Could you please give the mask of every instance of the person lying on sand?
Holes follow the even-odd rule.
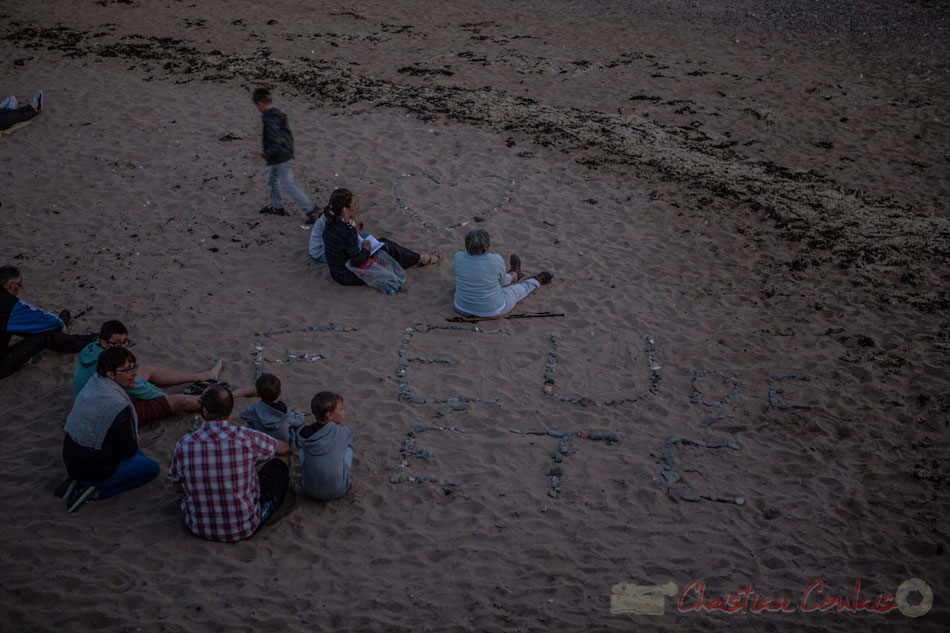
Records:
[[[144,485],[156,477],[159,471],[158,463],[144,455],[138,447],[138,415],[126,390],[133,387],[137,368],[135,356],[125,348],[115,347],[103,351],[97,358],[96,373],[90,377],[77,398],[66,422],[63,449],[63,458],[70,481],[65,494],[67,511],[72,512],[85,502],[110,497],[128,489]]]
[[[127,391],[132,399],[140,424],[148,424],[181,412],[199,412],[199,396],[181,394],[167,395],[160,389],[195,382],[217,380],[223,366],[223,361],[219,359],[213,367],[203,372],[187,372],[146,365],[140,366],[133,384]],[[102,324],[97,340],[89,343],[81,350],[73,378],[73,394],[77,397],[89,379],[95,374],[98,358],[106,350],[112,348],[127,348],[132,345],[126,326],[119,320],[109,320]],[[250,397],[256,394],[255,388],[241,388],[234,391],[235,397]]]
[[[15,125],[29,120],[41,113],[44,107],[44,94],[40,89],[30,102],[26,105],[18,107],[18,102],[14,96],[7,97],[0,104],[0,131],[7,130]]]
[[[465,236],[465,251],[456,252],[454,259],[455,284],[454,307],[461,315],[486,318],[509,314],[516,304],[542,285],[549,283],[553,277],[552,273],[543,271],[527,279],[522,280],[520,257],[514,254],[510,256],[510,269],[506,270],[503,258],[497,254],[489,252],[491,247],[490,235],[485,229],[474,229]]]
[[[336,393],[325,391],[316,394],[311,402],[311,409],[316,419],[315,423],[302,428],[297,432],[300,449],[301,488],[310,497],[320,500],[331,500],[340,498],[348,491],[351,485],[350,473],[354,451],[350,442],[353,435],[352,429],[342,425],[344,417],[343,397]]]
[[[11,375],[44,349],[50,349],[62,353],[77,353],[95,338],[95,334],[81,335],[66,334],[70,315],[66,309],[58,316],[38,309],[19,298],[19,292],[24,286],[22,273],[15,267],[10,265],[0,266],[0,379]],[[12,345],[8,345],[14,334],[24,339]]]
[[[249,538],[283,503],[289,487],[289,466],[291,451],[287,444],[252,429],[231,425],[228,419],[233,409],[233,396],[226,388],[213,384],[201,395],[201,414],[205,422],[199,429],[180,438],[173,449],[167,476],[183,496],[181,503],[186,525],[196,536],[215,541],[234,542]]]
[[[337,283],[347,286],[361,286],[366,284],[347,267],[347,263],[357,268],[369,259],[373,250],[374,239],[361,238],[354,224],[359,208],[353,195],[348,189],[340,188],[332,192],[328,205],[323,210],[326,221],[323,237],[326,259],[331,276]],[[437,263],[442,259],[442,253],[416,252],[385,238],[381,238],[375,243],[380,244],[382,249],[405,269],[415,266],[424,266]]]

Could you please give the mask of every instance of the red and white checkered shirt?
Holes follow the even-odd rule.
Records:
[[[201,428],[180,438],[173,451],[167,474],[169,480],[180,483],[184,492],[182,504],[186,524],[196,536],[218,541],[233,542],[250,537],[261,523],[260,486],[255,464],[275,457],[277,447],[276,440],[262,433],[222,421],[205,421]]]

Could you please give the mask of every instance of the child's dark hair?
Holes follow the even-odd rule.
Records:
[[[324,208],[323,212],[326,217],[328,222],[339,219],[343,209],[352,205],[353,195],[350,190],[343,188],[338,188],[332,192],[328,205]]]
[[[270,90],[264,87],[259,88],[255,89],[252,95],[252,101],[256,104],[268,104],[272,102],[272,98]]]
[[[281,381],[277,376],[268,373],[264,373],[255,381],[255,386],[258,394],[263,401],[267,403],[272,403],[276,401],[281,394]]]
[[[102,324],[99,334],[99,338],[105,341],[109,341],[110,338],[116,334],[121,335],[127,335],[128,331],[125,325],[120,320],[108,320]]]
[[[318,422],[326,421],[328,415],[334,411],[338,403],[343,401],[343,397],[336,393],[327,391],[323,391],[316,394],[311,401],[311,410]]]

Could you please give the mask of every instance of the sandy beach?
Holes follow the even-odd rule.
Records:
[[[425,3],[252,2],[201,3],[137,0],[8,1],[0,5],[1,98],[44,90],[48,107],[28,125],[0,138],[0,260],[24,272],[23,299],[48,311],[72,310],[74,333],[94,332],[108,318],[127,323],[140,361],[198,371],[224,358],[224,380],[246,386],[263,370],[283,380],[285,401],[303,412],[321,389],[343,393],[356,450],[353,491],[337,502],[298,499],[296,511],[239,545],[203,541],[189,534],[165,472],[175,441],[198,423],[188,414],[141,429],[140,447],[163,466],[158,480],[69,514],[52,492],[63,478],[62,443],[76,357],[47,351],[0,385],[6,441],[0,447],[0,499],[8,517],[0,527],[0,631],[832,631],[944,631],[950,627],[950,466],[950,108],[950,6],[940,1],[662,3],[653,1]],[[267,85],[294,129],[296,182],[322,207],[337,186],[353,190],[372,233],[449,255],[440,265],[409,271],[407,288],[394,296],[334,284],[325,266],[309,259],[303,214],[288,199],[286,218],[258,213],[268,200],[259,150],[262,126],[249,94]],[[526,272],[554,271],[554,280],[515,310],[564,316],[454,323],[452,256],[473,226],[490,231],[495,252],[520,254]],[[934,599],[924,616],[817,607],[824,598],[892,596],[907,579],[923,579]],[[792,609],[725,614],[707,601],[739,594],[746,587]]]

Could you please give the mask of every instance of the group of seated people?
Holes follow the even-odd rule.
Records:
[[[115,319],[103,323],[98,334],[78,335],[68,333],[69,311],[57,315],[38,309],[18,297],[24,283],[22,274],[15,266],[0,266],[0,379],[12,374],[45,349],[79,355],[72,382],[74,402],[65,424],[62,454],[68,476],[56,493],[65,499],[70,513],[92,500],[105,499],[152,481],[161,470],[158,463],[140,451],[139,425],[152,424],[179,412],[199,412],[205,422],[199,429],[178,439],[168,467],[168,476],[181,494],[185,523],[197,536],[231,543],[249,537],[284,504],[290,485],[291,450],[298,449],[303,493],[320,501],[340,498],[351,488],[352,430],[344,425],[343,396],[325,390],[316,394],[310,403],[316,422],[304,426],[304,416],[281,401],[281,382],[277,376],[262,373],[253,387],[232,389],[217,381],[223,365],[221,360],[205,372],[188,372],[138,364],[126,326]],[[261,400],[239,412],[246,426],[230,424],[235,397],[250,397],[258,394]],[[200,395],[165,394],[161,388],[190,383],[206,387]],[[10,346],[13,335],[23,339]]]
[[[352,270],[365,266],[377,249],[386,253],[404,269],[438,263],[443,258],[439,252],[417,252],[386,238],[374,239],[357,219],[359,208],[351,190],[340,188],[333,191],[328,204],[311,229],[308,254],[316,261],[327,263],[332,280],[344,286],[360,286],[366,283]],[[523,276],[519,255],[510,255],[508,269],[501,255],[491,252],[490,234],[484,229],[474,229],[465,236],[465,251],[456,252],[454,260],[455,286],[454,309],[464,316],[484,318],[504,316],[533,291],[552,280],[553,274],[546,270],[527,278]]]
[[[118,320],[105,321],[97,335],[68,334],[68,310],[56,317],[19,299],[23,276],[14,266],[0,266],[0,378],[7,377],[43,349],[80,354],[73,378],[74,404],[66,420],[63,455],[68,477],[57,491],[71,512],[96,499],[104,499],[149,482],[159,474],[159,465],[139,449],[139,428],[181,412],[199,412],[205,424],[177,440],[166,475],[181,495],[185,523],[195,535],[228,543],[248,538],[285,504],[290,489],[290,466],[294,450],[299,454],[302,491],[320,501],[340,498],[351,488],[352,430],[344,425],[343,396],[322,390],[310,401],[315,422],[304,426],[302,414],[281,401],[281,382],[274,374],[261,374],[253,387],[231,389],[218,381],[223,361],[200,373],[138,364],[126,326]],[[343,286],[365,285],[354,271],[384,252],[403,268],[439,263],[441,253],[411,250],[391,240],[373,238],[356,219],[359,208],[350,190],[337,188],[311,232],[310,255],[327,264],[332,278]],[[492,252],[489,232],[478,228],[465,235],[465,250],[455,254],[455,310],[466,317],[491,318],[508,314],[518,302],[553,278],[547,271],[525,278],[518,255],[511,254],[507,268],[503,257]],[[230,424],[235,398],[256,396],[261,400],[239,412],[246,426]],[[204,388],[199,395],[165,394],[163,388],[192,383]],[[24,340],[9,346],[13,334]]]
[[[304,426],[302,415],[280,400],[282,386],[278,377],[264,373],[257,379],[254,390],[230,390],[227,386],[213,382],[195,400],[204,424],[199,428],[182,436],[175,444],[166,474],[182,497],[181,505],[186,526],[197,536],[230,543],[248,538],[284,504],[290,487],[290,466],[294,449],[299,449],[302,491],[313,499],[330,500],[342,497],[350,489],[353,454],[351,428],[342,425],[344,416],[343,397],[333,392],[315,394],[310,406],[317,422]],[[66,422],[63,455],[68,477],[59,490],[70,512],[95,499],[104,499],[149,482],[159,474],[159,465],[139,449],[140,403],[169,396],[148,397],[135,355],[125,345],[107,346],[97,353],[94,373],[84,377],[88,365],[81,361],[75,373],[82,384]],[[246,427],[229,422],[237,394],[249,396],[257,393],[261,400],[239,412]]]

